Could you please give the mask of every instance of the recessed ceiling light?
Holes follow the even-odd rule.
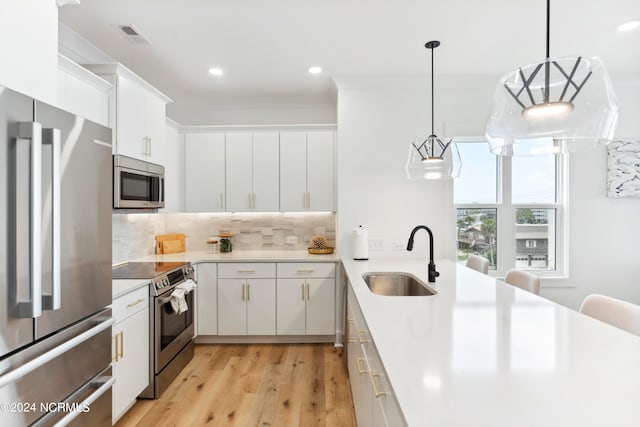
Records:
[[[219,68],[210,68],[209,71],[210,74],[216,76],[220,76],[223,74],[223,70]]]
[[[616,28],[620,32],[630,31],[639,27],[640,25],[640,20],[634,20],[623,23]]]
[[[319,74],[322,72],[322,68],[318,66],[313,66],[309,68],[308,71],[311,74]]]

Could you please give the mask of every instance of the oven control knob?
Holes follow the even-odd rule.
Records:
[[[160,282],[155,282],[154,284],[156,289],[160,289],[162,286]]]
[[[163,285],[165,286],[169,286],[170,284],[170,282],[168,278],[165,278],[163,281]]]

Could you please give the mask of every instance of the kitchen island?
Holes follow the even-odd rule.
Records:
[[[355,300],[364,319],[366,331],[360,330],[350,336],[361,342],[370,342],[380,362],[380,374],[391,388],[386,395],[373,395],[373,399],[392,399],[408,426],[577,426],[640,426],[640,408],[637,402],[640,391],[640,338],[535,295],[526,292],[448,260],[435,260],[440,276],[432,286],[438,293],[432,296],[391,297],[372,294],[362,278],[362,273],[384,271],[409,272],[427,283],[427,261],[423,259],[383,259],[364,261],[343,260],[343,264],[349,283],[350,302]],[[372,377],[373,388],[378,389],[383,382]]]

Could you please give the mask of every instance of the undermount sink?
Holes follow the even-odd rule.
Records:
[[[361,275],[371,292],[378,295],[391,296],[430,296],[438,293],[412,274],[399,272],[372,272]]]

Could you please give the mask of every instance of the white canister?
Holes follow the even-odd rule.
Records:
[[[353,253],[353,260],[368,260],[368,232],[366,226],[362,225],[359,225],[353,229],[354,234]]]

